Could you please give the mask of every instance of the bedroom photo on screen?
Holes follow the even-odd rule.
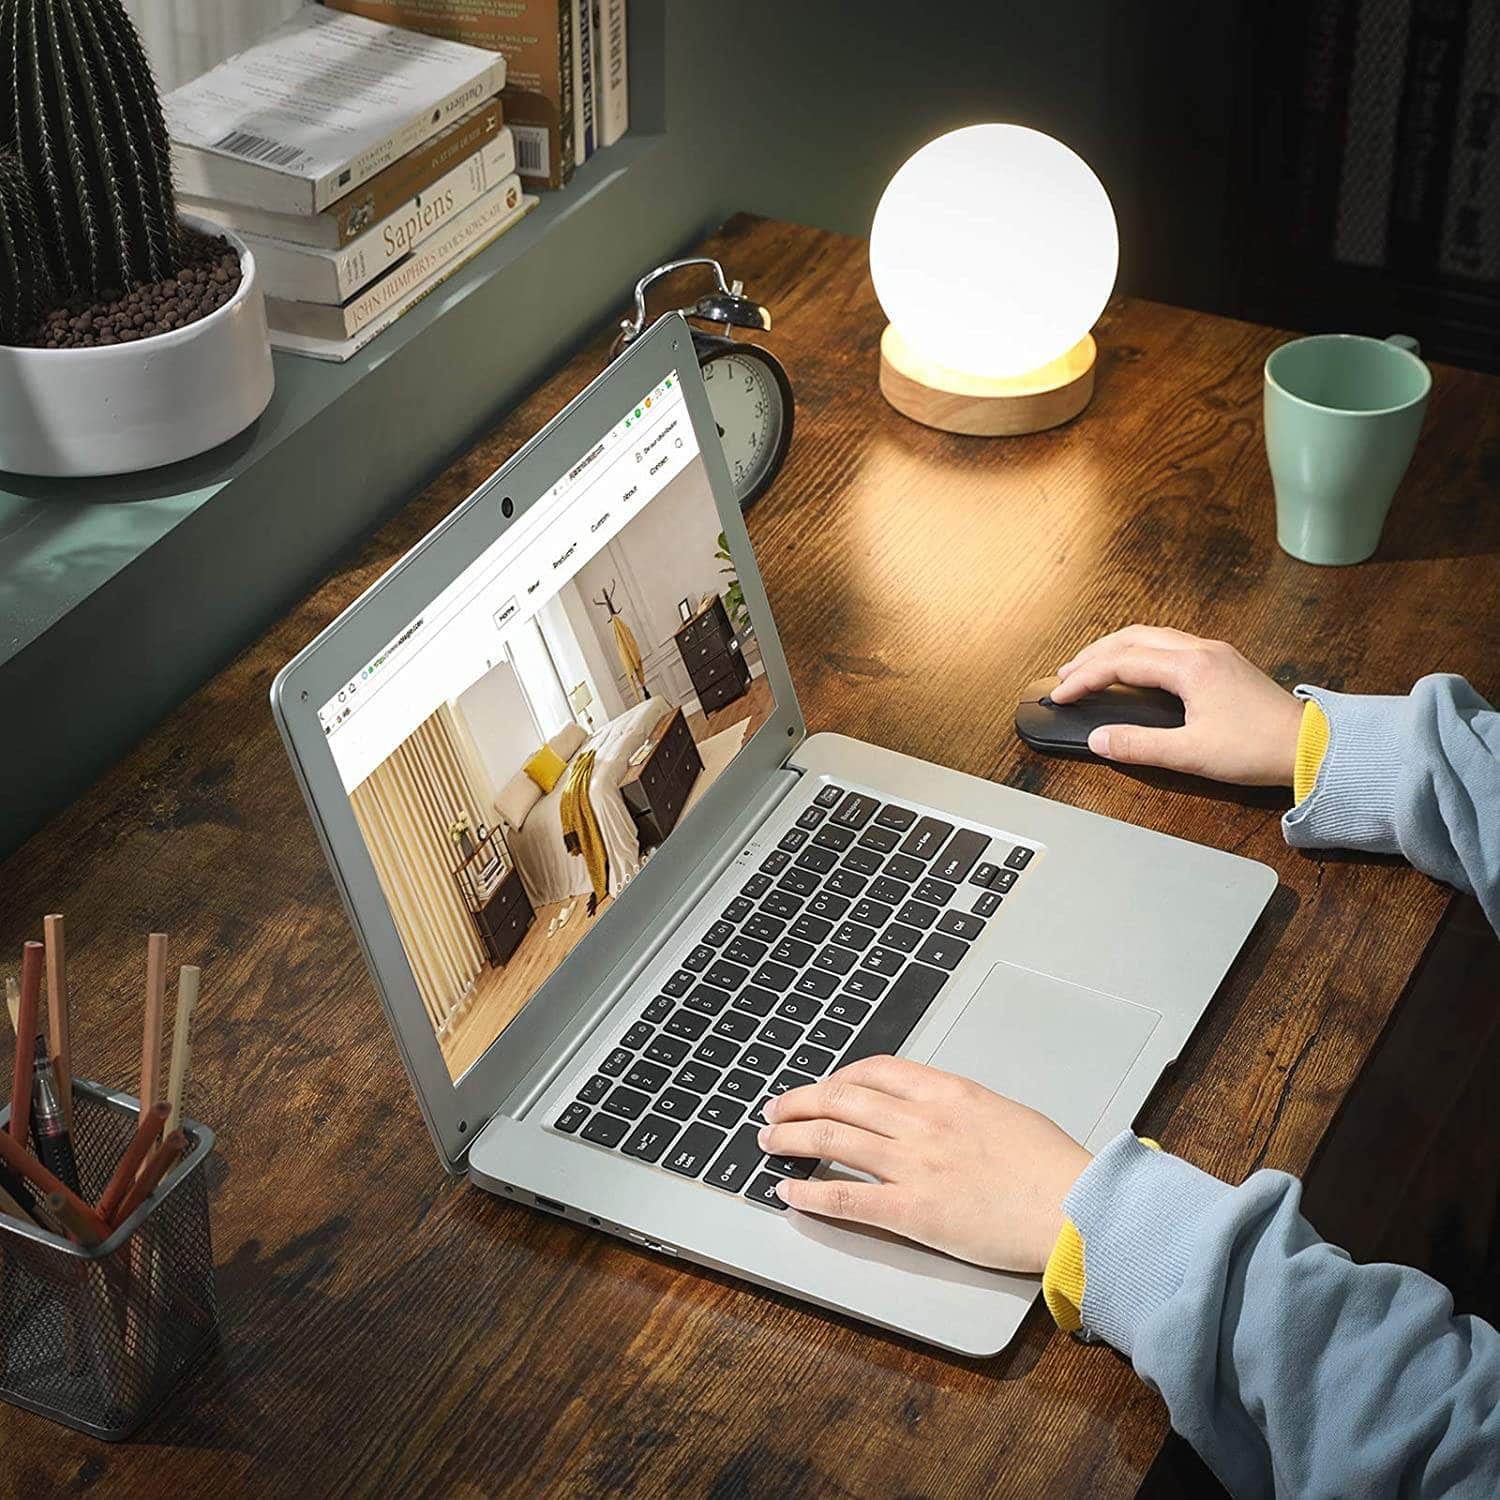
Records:
[[[324,727],[428,1017],[455,1080],[480,1058],[669,837],[774,708],[753,631],[724,543],[707,475],[674,383],[669,379],[483,556],[325,709]]]

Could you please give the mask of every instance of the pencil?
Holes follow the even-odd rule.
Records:
[[[179,1128],[173,1135],[161,1141],[147,1160],[138,1178],[110,1220],[111,1229],[119,1227],[140,1207],[187,1149],[188,1141],[186,1133]]]
[[[98,1203],[97,1210],[102,1219],[109,1220],[124,1197],[161,1133],[168,1113],[168,1105],[160,1102],[149,1110],[142,1110],[135,1135],[123,1154]]]
[[[6,1000],[13,1032],[18,1030],[19,1024],[20,991],[16,978],[8,975],[5,980]]]
[[[160,1096],[160,1065],[165,997],[167,938],[166,934],[153,932],[148,938],[147,975],[140,1089],[140,1106],[143,1111],[151,1108]]]
[[[72,1086],[69,1001],[67,982],[64,919],[60,913],[44,916],[44,931],[48,1003],[49,1049],[65,1125],[72,1130]]]
[[[70,1237],[86,1248],[92,1248],[100,1244],[105,1236],[101,1232],[93,1215],[83,1213],[59,1193],[48,1193],[46,1200],[49,1209],[63,1226]]]
[[[85,1203],[51,1172],[5,1133],[0,1133],[0,1161],[27,1180],[44,1195],[57,1191],[103,1231],[107,1232],[106,1222],[92,1207]]]
[[[191,1066],[190,1028],[198,996],[201,972],[198,966],[183,965],[180,970],[178,994],[174,1022],[174,1033],[168,1080],[167,1101],[171,1109],[162,1133],[168,1137],[177,1129],[180,1123],[184,1093]]]
[[[19,1014],[17,1020],[9,1133],[13,1140],[24,1146],[29,1133],[34,1052],[42,972],[43,944],[29,940],[23,946]]]

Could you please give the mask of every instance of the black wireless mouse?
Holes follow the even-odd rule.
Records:
[[[1179,728],[1186,722],[1182,700],[1165,690],[1116,684],[1072,703],[1054,704],[1049,696],[1060,680],[1053,677],[1030,682],[1021,692],[1015,716],[1016,733],[1030,748],[1049,753],[1093,757],[1087,748],[1089,733],[1102,725],[1129,724],[1155,728]]]

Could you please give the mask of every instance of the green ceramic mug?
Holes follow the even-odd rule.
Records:
[[[1431,388],[1431,373],[1418,356],[1417,341],[1399,334],[1383,340],[1358,335],[1330,334],[1300,338],[1275,349],[1264,365],[1264,420],[1267,451],[1275,492],[1278,543],[1288,554],[1312,564],[1339,565],[1361,562],[1374,554],[1393,497],[1413,455]]]

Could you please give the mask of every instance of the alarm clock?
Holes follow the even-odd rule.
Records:
[[[780,361],[762,345],[733,337],[729,330],[738,327],[769,331],[772,322],[769,310],[743,296],[743,282],[729,283],[719,262],[703,256],[673,261],[653,269],[635,285],[635,317],[624,320],[610,355],[613,359],[646,328],[646,292],[654,282],[689,266],[711,267],[717,286],[691,306],[676,309],[686,318],[718,324],[723,332],[709,332],[690,326],[694,347],[736,495],[743,512],[766,491],[785,461],[793,430],[794,400],[789,378]]]

